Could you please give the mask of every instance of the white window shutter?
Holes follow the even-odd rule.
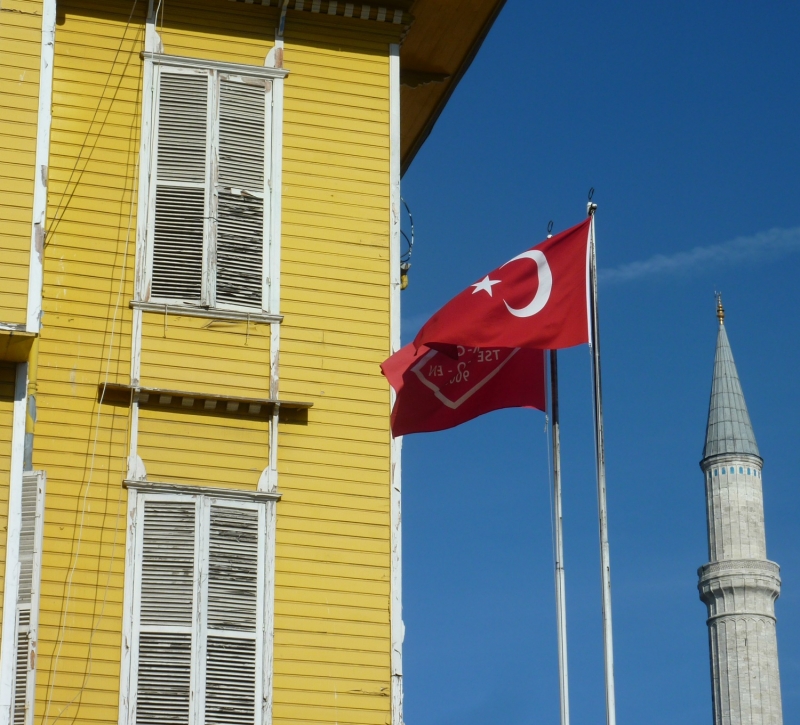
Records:
[[[40,573],[39,567],[42,531],[41,520],[43,511],[44,487],[42,474],[25,472],[23,476],[21,510],[21,522],[19,552],[20,575],[17,602],[16,653],[14,672],[14,698],[11,721],[13,725],[23,725],[32,721],[33,691],[33,670],[35,662],[32,656],[32,630],[38,617],[34,617],[33,606],[39,606],[33,591],[38,590]]]
[[[208,114],[209,74],[176,72],[162,67],[159,72],[159,87],[154,205],[152,274],[151,279],[151,298],[200,303],[203,299],[204,245],[207,212],[208,160]]]
[[[259,511],[255,508],[246,509],[212,505],[210,511],[207,605],[207,633],[205,675],[205,725],[254,725],[257,711],[258,643],[258,592],[261,585],[259,558]]]
[[[196,502],[145,500],[139,585],[140,589],[139,630],[135,722],[139,725],[188,725],[190,721],[190,700],[194,619]]]
[[[134,646],[131,653],[132,725],[259,725],[262,721],[265,647],[264,620],[266,518],[264,503],[219,500],[212,496],[175,494],[167,496],[147,494],[137,508],[136,589],[133,606]]]
[[[219,117],[217,201],[216,272],[216,304],[258,310],[262,308],[265,200],[265,146],[267,115],[266,105],[268,80],[221,75],[219,82]]]
[[[36,474],[23,474],[22,492],[21,519],[20,541],[19,546],[20,576],[18,594],[18,604],[23,605],[30,605],[31,600],[35,541],[35,526],[37,505],[38,480]]]
[[[28,649],[30,630],[30,606],[23,607],[19,606],[17,616],[17,630],[16,653],[14,685],[14,700],[12,716],[12,725],[23,725],[25,721],[28,671]]]

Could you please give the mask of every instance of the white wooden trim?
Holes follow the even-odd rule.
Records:
[[[130,699],[131,681],[132,650],[134,617],[134,607],[138,537],[137,492],[135,488],[129,488],[128,493],[126,550],[123,597],[122,639],[121,646],[120,671],[119,725],[126,725],[133,722],[133,704]]]
[[[255,636],[256,648],[255,657],[256,673],[254,710],[256,721],[263,723],[264,714],[263,707],[265,700],[265,687],[267,683],[264,674],[264,667],[266,663],[265,651],[268,645],[266,635],[266,603],[265,598],[266,578],[267,572],[266,567],[268,534],[266,529],[267,519],[266,512],[267,506],[259,506],[258,511],[257,547],[258,559],[256,602],[256,623]]]
[[[263,669],[262,674],[263,680],[261,725],[272,725],[274,653],[275,571],[276,528],[277,506],[273,504],[264,507],[266,523],[266,539],[264,571],[264,623]]]
[[[284,81],[282,77],[274,79],[272,86],[272,125],[270,180],[269,278],[268,278],[270,313],[280,315],[281,222],[282,202],[282,158]],[[274,668],[275,588],[277,507],[273,505],[265,508],[266,529],[264,605],[264,619],[262,677],[263,683],[261,717],[261,725],[272,725]],[[259,482],[259,489],[278,495],[278,473],[279,409],[275,408],[270,422],[269,439],[269,462]],[[279,396],[280,324],[272,324],[270,338],[270,396]],[[281,68],[283,64],[284,46],[283,38],[276,34],[276,41],[265,62]]]
[[[204,722],[205,708],[205,692],[207,649],[207,589],[209,570],[209,549],[210,503],[204,496],[193,497],[196,505],[195,532],[195,618],[193,625],[190,690],[190,725],[199,725]],[[192,699],[195,703],[192,709]]]
[[[402,438],[391,438],[390,467],[391,562],[390,609],[391,647],[391,703],[392,725],[403,725],[403,681],[402,648],[404,637],[404,625],[402,617],[402,568],[401,503],[401,464]],[[390,266],[390,353],[400,350],[401,342],[400,335],[401,327],[400,304],[401,283],[400,276],[400,207],[401,203],[400,192],[401,166],[400,153],[400,46],[392,43],[389,47],[390,164],[390,237],[389,244]],[[390,389],[390,401],[394,404],[394,392]]]
[[[46,473],[42,471],[36,471],[26,474],[36,476],[37,486],[37,491],[34,533],[34,542],[31,587],[30,612],[27,661],[28,669],[26,682],[25,725],[34,725],[36,678],[36,672],[38,660],[38,640],[39,606],[41,586],[41,573],[44,519],[44,509],[46,485]]]
[[[219,134],[218,104],[219,77],[204,70],[207,81],[207,125],[205,157],[205,186],[204,207],[205,211],[202,268],[202,286],[201,297],[203,305],[216,306],[216,265],[211,263],[217,256],[216,246],[218,198],[215,187],[217,179],[219,162]],[[151,226],[151,243],[154,249],[155,226],[154,217]],[[161,84],[159,81],[159,124],[161,103],[160,96]],[[156,144],[156,157],[159,152],[160,139]],[[154,258],[154,251],[150,261],[152,265]],[[152,266],[149,271],[152,279]]]
[[[273,314],[280,315],[281,222],[282,202],[282,158],[284,81],[282,75],[273,81],[271,92],[272,108],[271,145],[271,156],[269,168],[270,214],[269,247],[269,275],[268,279],[269,301],[269,311]],[[269,439],[269,463],[259,481],[259,490],[278,492],[278,474],[279,410],[275,408],[270,422]],[[280,325],[272,324],[270,338],[270,396],[278,396],[279,386]],[[265,59],[265,63],[271,63],[274,70],[279,70],[283,63],[284,40],[277,32],[275,46]],[[270,565],[272,573],[269,581],[274,581],[274,552]],[[274,517],[270,524],[274,541],[275,522]],[[271,631],[275,626],[271,618],[267,624]],[[271,683],[272,675],[270,667],[268,675]],[[271,702],[271,687],[268,696]]]
[[[202,496],[223,501],[238,501],[259,503],[279,500],[281,495],[273,492],[257,491],[250,491],[238,489],[224,489],[202,486],[194,486],[164,482],[133,480],[124,480],[123,485],[126,489],[138,491],[143,494],[156,494],[182,496]]]
[[[52,103],[54,48],[56,20],[56,0],[44,0],[42,10],[41,50],[37,126],[37,141],[34,172],[34,190],[27,302],[26,330],[30,332],[39,332],[41,321],[44,247],[46,230],[46,216],[50,138],[52,121]]]
[[[156,63],[179,67],[203,70],[215,70],[220,72],[251,76],[269,79],[284,79],[289,73],[288,69],[265,66],[250,65],[165,54],[145,51],[141,57]]]
[[[271,307],[271,285],[270,272],[272,265],[272,236],[273,229],[272,225],[273,169],[272,157],[273,153],[272,149],[274,140],[274,121],[273,112],[274,81],[268,80],[266,84],[266,89],[264,101],[265,105],[264,111],[266,120],[270,122],[269,133],[265,134],[264,145],[264,173],[266,184],[264,199],[264,209],[262,223],[262,237],[265,243],[265,247],[262,258],[262,278],[261,291],[262,309],[268,312]]]
[[[147,312],[163,313],[172,316],[197,317],[224,320],[247,321],[258,323],[280,324],[284,319],[281,315],[225,309],[219,307],[215,308],[196,307],[186,304],[164,304],[156,302],[148,302],[132,300],[129,304],[132,309]]]
[[[271,128],[271,162],[269,166],[270,215],[270,226],[268,247],[269,261],[269,274],[268,278],[269,294],[269,313],[280,316],[281,232],[282,192],[282,153],[284,102],[284,77],[276,77],[272,85],[271,93],[272,101]],[[281,47],[278,55],[282,61],[283,52]]]
[[[20,571],[19,554],[21,523],[22,488],[28,369],[27,363],[17,364],[13,407],[12,444],[9,476],[10,478],[7,522],[6,563],[4,589],[4,603],[2,623],[2,638],[0,642],[0,725],[10,725],[14,694],[14,669],[16,657],[16,637],[17,605]]]
[[[151,181],[153,162],[153,128],[155,104],[155,69],[151,59],[145,58],[143,73],[142,112],[139,160],[134,298],[142,299],[146,296],[149,282],[148,235],[148,224],[152,205],[150,197],[153,192]],[[131,405],[128,468],[128,478],[145,477],[144,467],[138,454],[139,403],[138,395],[134,394]],[[142,345],[142,310],[134,308],[132,318],[130,385],[138,386],[140,380]],[[149,0],[145,39],[145,53],[163,50],[160,39],[155,29],[154,2]],[[129,711],[122,708],[123,693],[121,688],[120,699],[120,718]],[[123,652],[126,645],[123,640]]]

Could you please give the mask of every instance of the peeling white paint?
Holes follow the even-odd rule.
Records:
[[[403,680],[402,649],[405,631],[402,615],[402,535],[401,496],[401,466],[402,438],[392,438],[390,462],[391,555],[390,616],[391,642],[391,705],[392,725],[403,725]],[[390,143],[390,207],[389,211],[390,231],[389,249],[390,255],[390,316],[391,354],[400,349],[401,316],[400,305],[401,282],[400,277],[400,182],[401,178],[400,147],[400,46],[392,43],[389,47]],[[390,401],[394,404],[394,392],[390,389]]]

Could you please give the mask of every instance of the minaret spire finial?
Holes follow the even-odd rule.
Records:
[[[724,325],[724,320],[725,314],[724,309],[722,303],[722,298],[721,293],[717,292],[716,294],[717,302],[717,309],[716,313],[719,320],[720,325]]]

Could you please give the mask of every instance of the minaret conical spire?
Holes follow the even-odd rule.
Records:
[[[760,457],[759,451],[724,324],[724,312],[720,296],[718,296],[717,315],[720,321],[717,341],[716,352],[705,444],[703,458],[721,454],[746,454]]]
[[[698,593],[707,607],[714,725],[783,725],[774,603],[780,593],[780,567],[767,558],[762,481],[762,460],[759,453],[724,324],[724,311],[718,296],[717,311],[719,326],[704,455],[700,465],[705,478],[709,561],[699,569]]]

